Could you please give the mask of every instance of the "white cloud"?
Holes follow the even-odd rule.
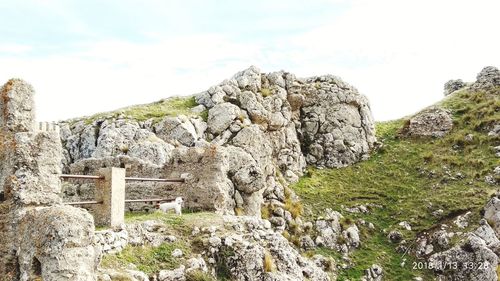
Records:
[[[289,34],[268,38],[246,38],[245,43],[216,33],[188,34],[167,39],[160,34],[153,32],[154,41],[147,43],[134,43],[122,40],[109,40],[79,45],[77,49],[56,55],[39,57],[22,56],[25,52],[36,50],[35,46],[1,44],[0,49],[0,80],[6,81],[10,77],[21,77],[32,83],[37,91],[38,116],[43,120],[54,120],[90,114],[133,104],[150,102],[174,95],[187,95],[202,91],[252,64],[259,66],[263,71],[286,70],[301,76],[319,75],[329,73],[337,75],[352,84],[369,97],[377,120],[385,120],[409,114],[440,99],[444,82],[449,79],[461,78],[471,82],[483,66],[490,65],[500,66],[500,37],[496,36],[499,24],[496,13],[500,10],[500,1],[393,1],[389,0],[375,1],[353,1],[352,7],[340,16],[317,28],[301,34]],[[78,31],[85,30],[85,25],[77,20],[73,26]]]
[[[12,77],[20,77],[33,84],[37,92],[38,117],[42,120],[54,120],[91,114],[139,103],[151,102],[163,98],[175,95],[187,95],[202,91],[230,76],[237,70],[244,68],[251,64],[252,58],[259,56],[259,49],[254,46],[234,44],[217,35],[201,35],[173,39],[152,44],[138,44],[116,41],[99,42],[91,45],[84,46],[84,51],[41,58],[11,58],[0,57],[0,77],[5,81]]]

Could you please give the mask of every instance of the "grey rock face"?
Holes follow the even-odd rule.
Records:
[[[11,79],[0,88],[0,112],[4,115],[0,119],[0,126],[5,130],[12,132],[25,132],[32,131],[35,127],[35,109],[33,96],[34,94],[34,90],[32,86],[24,81],[19,79]]]
[[[0,263],[0,276],[6,279],[35,280],[40,278],[44,280],[95,280],[95,269],[97,265],[96,253],[92,243],[94,238],[94,226],[92,217],[84,210],[62,205],[60,195],[61,187],[59,177],[61,173],[62,147],[58,130],[52,126],[35,129],[34,122],[33,89],[26,83],[20,80],[10,80],[1,90],[0,107],[4,113],[0,115],[0,185],[5,197],[0,202]]]
[[[83,121],[61,124],[65,158],[64,165],[65,171],[93,173],[90,163],[98,166],[115,165],[132,165],[128,173],[139,176],[160,177],[175,177],[187,172],[193,178],[183,186],[172,191],[162,191],[162,195],[184,196],[187,206],[232,214],[235,208],[249,215],[260,215],[260,204],[265,201],[285,199],[285,189],[288,183],[297,181],[306,167],[306,161],[317,166],[339,167],[348,165],[367,157],[375,141],[373,122],[367,100],[352,87],[336,77],[326,76],[301,79],[282,71],[263,75],[257,67],[251,67],[195,96],[196,103],[208,111],[207,123],[200,118],[176,117],[166,117],[157,123],[152,120],[138,122],[121,118],[106,120],[97,120],[88,125]],[[127,198],[141,198],[160,194],[157,189],[138,184],[131,184],[128,191]],[[87,193],[90,188],[81,185],[68,187],[66,194],[78,194],[82,197],[90,197]],[[147,165],[137,160],[152,164]]]
[[[429,262],[437,273],[444,276],[450,280],[465,281],[492,281],[497,280],[496,270],[498,262],[498,258],[493,251],[488,248],[483,240],[474,235],[469,235],[464,243],[464,244],[454,247],[446,251],[432,255],[429,259]]]
[[[319,219],[315,222],[315,227],[318,234],[315,240],[316,245],[326,247],[332,249],[338,249],[339,245],[337,244],[337,240],[342,234],[342,230],[340,224],[340,220],[344,217],[339,213],[335,211],[326,210],[327,214],[325,218]]]
[[[361,280],[364,281],[382,281],[383,279],[383,270],[381,266],[376,264],[373,264],[369,269],[365,270],[365,274],[362,278]]]
[[[444,95],[447,96],[454,92],[463,88],[467,86],[467,84],[460,79],[456,79],[458,80],[450,80],[445,83],[444,88]]]
[[[34,209],[27,212],[20,221],[18,230],[20,235],[19,240],[20,247],[18,252],[20,267],[20,280],[34,280],[32,273],[37,271],[35,264],[39,262],[43,280],[95,280],[96,254],[93,246],[94,224],[92,216],[84,210],[67,206],[54,206]]]
[[[225,229],[232,231],[221,233],[213,233],[212,235],[220,236],[222,243],[217,247],[211,247],[209,252],[213,255],[213,263],[222,262],[227,265],[231,276],[231,280],[314,280],[322,281],[330,280],[327,274],[313,262],[301,256],[282,235],[273,231],[270,227],[269,222],[253,217],[245,217],[225,216]]]
[[[203,128],[200,128],[201,132],[198,132],[193,123],[185,116],[181,115],[177,117],[167,117],[154,126],[155,130],[157,136],[163,140],[167,142],[177,141],[186,146],[193,146],[195,142],[199,139],[204,132]]]
[[[493,66],[488,66],[483,68],[476,78],[476,82],[473,83],[472,88],[478,90],[488,90],[500,86],[500,70],[497,68]]]
[[[369,155],[375,141],[375,132],[374,125],[367,99],[358,93],[356,89],[334,76],[322,76],[307,79],[301,86],[300,92],[305,96],[301,111],[301,121],[300,137],[306,160],[311,164],[329,167],[343,167],[363,159]]]
[[[500,200],[496,197],[494,197],[490,199],[490,200],[486,205],[484,209],[485,213],[484,212],[484,217],[486,220],[492,227],[497,237],[500,236]]]
[[[410,119],[406,129],[405,133],[410,136],[423,137],[441,137],[445,135],[452,129],[453,125],[453,121],[451,117],[451,113],[449,111],[439,108],[435,107],[433,108],[427,109],[418,113]]]

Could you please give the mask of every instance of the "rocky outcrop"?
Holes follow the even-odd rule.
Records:
[[[462,245],[456,246],[446,251],[434,254],[428,259],[431,266],[438,274],[446,276],[451,280],[486,281],[493,281],[497,280],[496,270],[498,263],[498,258],[493,251],[488,248],[484,240],[474,235],[469,235]]]
[[[57,128],[53,126],[35,127],[34,120],[33,88],[22,80],[12,79],[0,89],[0,108],[2,113],[0,117],[0,186],[4,194],[0,206],[0,269],[0,275],[3,280],[95,280],[95,269],[97,265],[96,253],[92,243],[94,235],[94,227],[93,218],[84,210],[61,205],[60,165],[62,157],[60,138]]]
[[[472,89],[479,90],[483,90],[487,91],[500,86],[500,70],[497,68],[493,66],[487,66],[482,69],[481,72],[477,75],[476,80],[472,85]]]
[[[291,90],[296,100],[298,95],[303,95],[303,103],[300,109],[301,113],[300,119],[301,127],[299,134],[306,159],[308,163],[318,166],[335,167],[344,167],[367,157],[375,142],[374,125],[367,99],[358,93],[356,89],[334,76],[309,77],[303,84],[295,83]],[[298,90],[296,84],[301,85]]]
[[[464,82],[460,79],[456,79],[458,80],[450,80],[445,83],[444,88],[444,95],[447,96],[458,90],[462,89],[467,86],[467,83]]]
[[[420,112],[415,115],[416,116],[411,117],[407,124],[403,130],[403,133],[408,136],[417,137],[442,137],[448,133],[453,127],[453,121],[450,112],[444,109],[437,107],[433,107]]]
[[[462,231],[454,232],[447,231],[448,227],[443,225],[441,230],[435,231],[426,238],[421,238],[416,241],[418,245],[416,251],[417,256],[426,259],[428,264],[428,268],[433,269],[441,280],[473,280],[477,281],[482,280],[497,280],[497,268],[499,261],[498,255],[500,254],[500,243],[497,226],[500,210],[498,197],[493,197],[485,206],[484,218],[479,222],[479,226],[474,231],[463,233]],[[453,246],[452,239],[459,241]]]
[[[178,187],[135,183],[127,187],[127,197],[132,199],[154,196],[168,197],[184,196],[187,207],[198,209],[215,210],[220,213],[232,214],[236,212],[260,217],[261,202],[284,201],[286,184],[299,180],[307,164],[330,167],[342,167],[367,158],[375,142],[374,127],[368,102],[356,89],[334,76],[325,76],[302,79],[284,71],[265,74],[255,67],[251,67],[195,96],[198,106],[192,109],[198,112],[204,109],[208,112],[206,122],[200,118],[181,116],[138,122],[122,116],[116,119],[96,119],[90,122],[84,120],[61,123],[61,135],[65,153],[64,171],[74,173],[94,174],[95,168],[116,165],[127,168],[128,175],[148,177],[187,177],[186,183]],[[91,199],[92,187],[81,183],[73,184],[65,184],[65,194],[72,200]]]
[[[268,221],[252,217],[245,217],[225,216],[225,230],[207,229],[203,240],[208,250],[206,254],[209,259],[209,265],[216,266],[216,270],[223,271],[232,280],[323,280],[330,280],[330,276],[313,262],[305,258],[280,234],[272,230],[271,225]]]

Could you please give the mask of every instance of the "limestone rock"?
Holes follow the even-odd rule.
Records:
[[[342,235],[342,230],[340,224],[340,220],[343,218],[341,214],[335,211],[327,210],[327,217],[316,220],[315,225],[316,230],[318,234],[315,240],[316,245],[326,247],[332,249],[338,249],[339,245],[337,243],[338,238]]]
[[[95,276],[96,261],[95,256],[95,251],[93,247],[94,225],[92,216],[84,210],[68,206],[55,206],[46,208],[40,208],[29,211],[20,222],[19,233],[20,248],[18,253],[20,265],[20,280],[31,280],[31,273],[36,271],[36,264],[40,265],[43,280],[93,280]]]
[[[365,270],[365,274],[362,278],[361,280],[364,281],[382,281],[383,279],[383,270],[381,266],[376,264],[373,264],[369,269]]]
[[[477,75],[476,80],[472,85],[472,88],[478,90],[487,90],[492,89],[495,87],[499,87],[500,85],[500,70],[497,68],[493,66],[488,66],[483,68],[479,74]]]
[[[181,115],[176,117],[167,117],[154,126],[156,134],[158,137],[167,142],[177,141],[186,146],[193,146],[195,142],[201,138],[204,132],[203,121],[198,124],[198,130],[192,122],[185,115]]]
[[[299,252],[291,246],[289,242],[280,234],[270,229],[270,225],[266,221],[253,217],[246,217],[224,216],[226,232],[221,233],[222,244],[219,247],[215,248],[213,257],[214,261],[221,263],[227,266],[232,280],[307,280],[305,279],[323,281],[330,280],[327,274],[313,262],[301,256]],[[269,260],[265,266],[264,262],[265,259]]]
[[[450,80],[445,83],[444,88],[444,95],[447,96],[458,90],[459,90],[467,86],[467,84],[460,79],[456,79],[458,80]]]
[[[442,137],[448,133],[452,129],[453,125],[453,121],[451,117],[451,113],[448,111],[437,107],[433,107],[420,112],[411,118],[404,132],[407,136],[426,137]]]
[[[32,86],[26,82],[20,79],[11,79],[0,88],[0,112],[2,112],[3,116],[0,120],[0,127],[5,130],[12,132],[25,132],[32,131],[35,127],[35,111],[33,95],[34,97],[34,90]]]
[[[240,110],[237,106],[230,103],[222,103],[218,104],[209,110],[208,117],[207,126],[208,124],[208,130],[213,134],[218,135],[228,128],[231,124],[240,114]]]
[[[444,276],[450,280],[485,281],[492,281],[497,280],[496,270],[498,263],[498,258],[493,251],[488,248],[483,240],[474,235],[469,235],[463,244],[454,247],[444,252],[434,254],[429,258],[429,262],[437,273]]]
[[[497,197],[493,197],[489,201],[484,208],[484,217],[494,230],[496,234],[497,238],[498,237],[500,236],[500,201]]]
[[[306,97],[301,109],[301,129],[299,130],[304,153],[309,164],[330,167],[343,167],[366,158],[373,147],[375,140],[375,134],[374,123],[366,97],[362,96],[356,89],[334,76],[310,77],[301,87]]]
[[[184,281],[186,280],[184,272],[185,268],[182,264],[179,268],[172,270],[161,270],[158,275],[158,280],[161,281]]]

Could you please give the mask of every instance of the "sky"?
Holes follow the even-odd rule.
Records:
[[[0,0],[0,84],[14,77],[24,79],[33,85],[36,91],[37,114],[39,121],[55,121],[107,111],[135,104],[148,103],[172,96],[184,96],[201,92],[253,64],[265,72],[284,70],[303,77],[327,74],[337,75],[368,97],[375,119],[379,121],[394,119],[409,115],[443,98],[443,84],[450,79],[473,81],[482,67],[490,65],[500,67],[500,1],[496,0],[376,0],[284,0],[184,0],[180,1],[154,0],[22,0],[16,1]]]

